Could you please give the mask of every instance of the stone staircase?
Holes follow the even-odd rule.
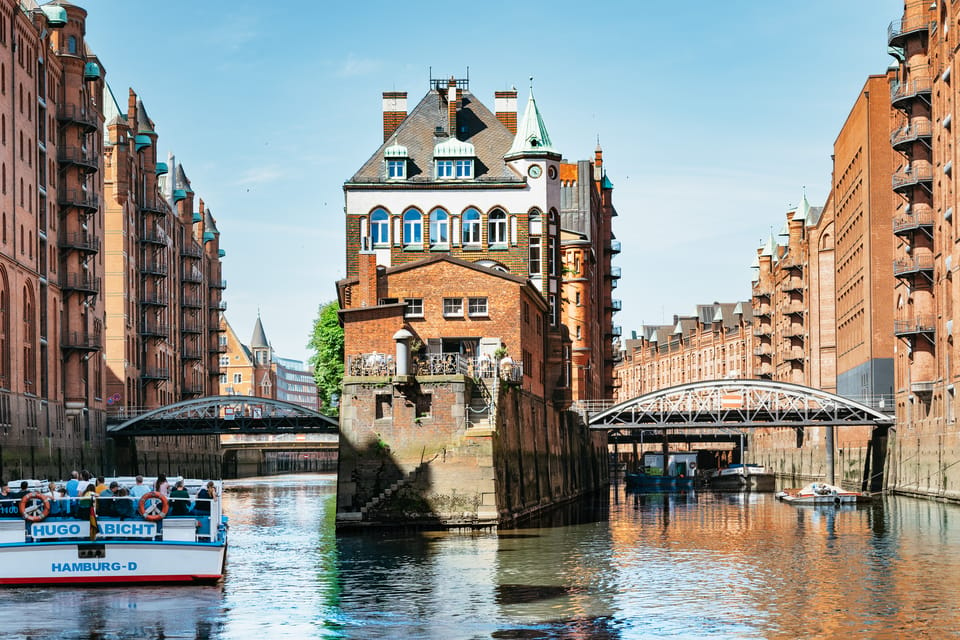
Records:
[[[466,412],[467,429],[493,429],[495,425],[495,405],[493,401],[496,391],[497,377],[488,380],[480,380],[473,388]],[[487,388],[489,383],[492,388]]]
[[[413,470],[404,477],[390,484],[386,489],[376,496],[370,499],[360,510],[360,520],[369,511],[385,501],[399,490],[415,481],[419,475],[428,465],[430,461],[425,461],[420,464]]]

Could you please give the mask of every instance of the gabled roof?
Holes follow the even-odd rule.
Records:
[[[408,114],[388,141],[382,144],[347,183],[385,182],[383,158],[386,148],[398,144],[405,146],[408,153],[407,182],[434,182],[433,157],[435,145],[447,140],[448,119],[446,97],[432,88],[414,109]],[[457,117],[458,130],[457,139],[471,143],[476,153],[474,176],[481,180],[523,182],[522,178],[507,166],[503,158],[513,142],[513,136],[503,123],[472,94],[464,89]],[[438,137],[437,130],[445,132]]]

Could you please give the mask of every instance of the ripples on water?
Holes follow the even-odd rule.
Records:
[[[333,528],[335,484],[331,476],[303,476],[233,482],[224,494],[224,508],[232,520],[227,578],[217,587],[7,589],[0,613],[0,637],[85,640],[159,638],[272,640],[279,638],[489,638],[523,640],[544,638],[621,639],[660,638],[893,638],[956,637],[960,624],[954,605],[960,577],[960,507],[904,498],[887,498],[865,508],[801,508],[776,502],[770,494],[630,494],[615,486],[608,501],[561,512],[539,526],[493,533],[374,533],[335,536]]]

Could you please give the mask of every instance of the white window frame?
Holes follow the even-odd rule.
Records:
[[[468,317],[486,317],[489,315],[488,306],[488,297],[470,297],[468,300]]]
[[[436,162],[436,177],[439,179],[452,179],[454,176],[454,161],[447,159],[438,159]]]
[[[452,297],[450,298],[443,298],[443,316],[449,318],[458,317],[463,318],[463,297]]]
[[[405,301],[406,305],[404,313],[404,318],[420,318],[424,317],[423,298],[406,298]]]
[[[477,209],[471,208],[463,212],[461,224],[462,230],[462,244],[465,246],[480,246],[482,242],[482,215]],[[467,219],[468,213],[476,213],[476,219]]]
[[[417,209],[408,209],[403,215],[403,247],[421,247],[423,243],[423,216]]]
[[[241,384],[242,382],[242,373],[234,373],[233,376],[233,384]]]
[[[436,208],[430,214],[429,219],[430,245],[433,247],[448,247],[450,243],[450,216],[443,208]]]
[[[390,159],[386,161],[387,165],[387,175],[388,179],[405,179],[405,172],[406,160],[394,159]]]
[[[383,209],[378,209],[371,213],[370,220],[370,233],[371,243],[373,247],[389,247],[389,215],[387,211]],[[377,215],[382,215],[382,218],[376,219]]]
[[[219,365],[222,366],[229,366],[230,364],[230,356],[228,355],[222,355],[220,356]]]
[[[455,169],[455,176],[459,179],[471,179],[473,176],[473,159],[457,159],[454,161]]]
[[[506,246],[508,242],[507,231],[507,217],[506,213],[498,209],[491,212],[488,216],[488,245],[493,246]]]

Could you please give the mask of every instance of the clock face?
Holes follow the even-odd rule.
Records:
[[[542,168],[538,165],[535,164],[530,166],[528,170],[528,174],[530,177],[535,179],[540,177],[542,172]]]

